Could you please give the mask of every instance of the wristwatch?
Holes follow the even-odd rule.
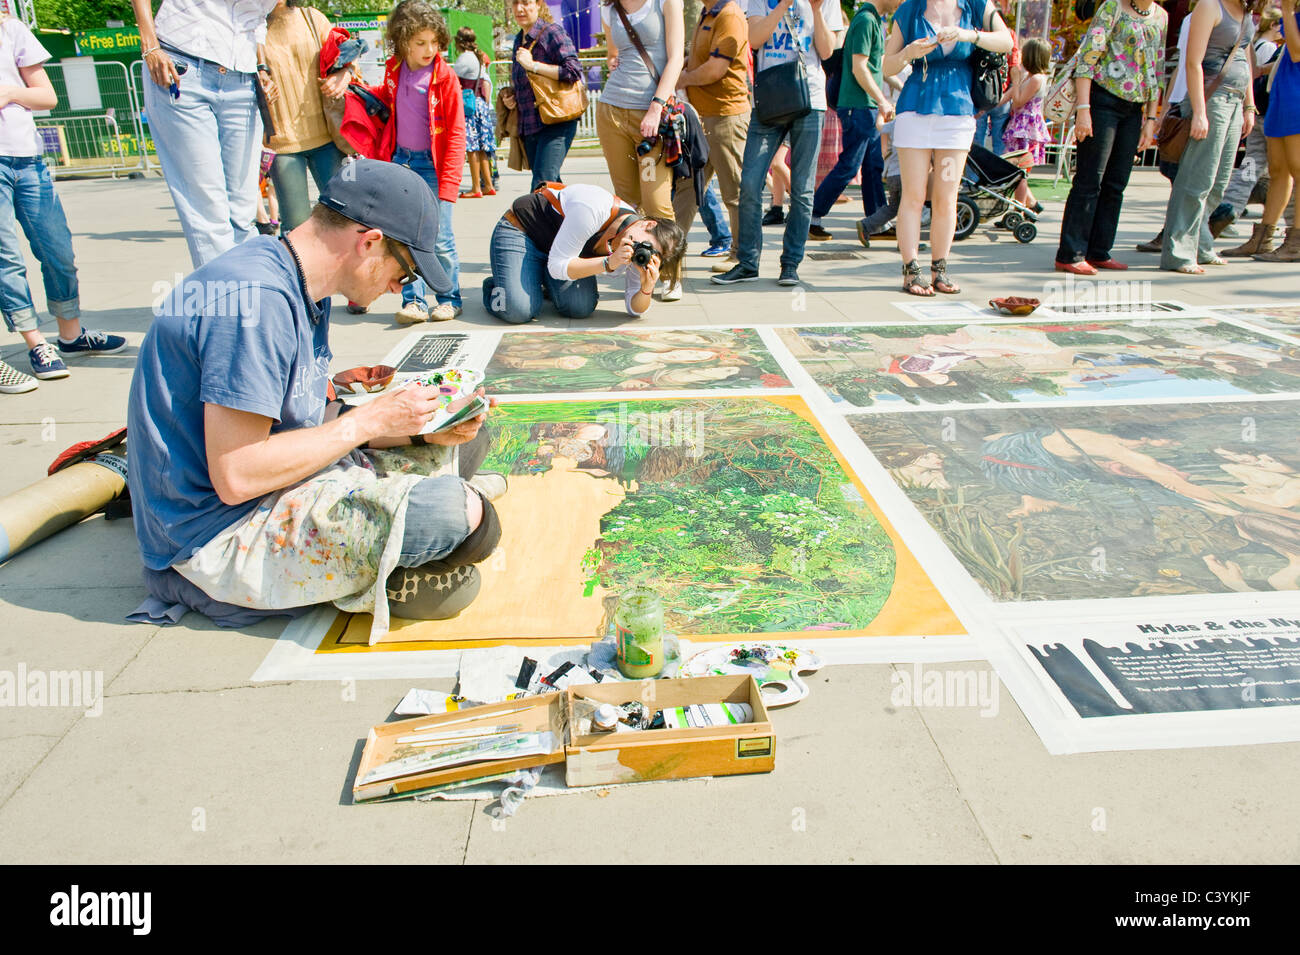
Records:
[[[424,446],[428,444],[427,438],[421,432],[410,436],[411,445]]]

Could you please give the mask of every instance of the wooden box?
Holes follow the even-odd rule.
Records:
[[[538,696],[441,714],[413,718],[371,727],[354,780],[353,795],[356,802],[400,798],[473,780],[483,780],[527,768],[561,762],[565,759],[565,718],[564,701],[559,691]],[[551,752],[508,759],[476,762],[363,783],[368,773],[410,750],[398,739],[420,731],[432,732],[444,727],[449,732],[503,725],[518,724],[519,732],[551,732],[555,734],[555,747]]]
[[[680,679],[666,679],[584,685],[565,690],[570,739],[566,755],[566,781],[569,786],[607,785],[651,780],[770,772],[774,768],[775,744],[772,727],[757,684],[751,674]],[[620,704],[639,700],[651,710],[720,702],[747,703],[752,707],[754,722],[699,728],[606,732],[582,734],[574,710],[576,700]]]

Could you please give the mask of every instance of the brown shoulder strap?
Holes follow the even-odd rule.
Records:
[[[1219,71],[1212,82],[1206,87],[1205,94],[1206,101],[1212,97],[1224,80],[1226,72],[1233,58],[1243,39],[1247,22],[1250,15],[1244,8],[1238,34],[1233,46]]]
[[[624,29],[646,65],[647,69],[656,85],[659,83],[660,75],[647,51],[624,11],[619,0],[613,0],[613,6],[619,17]],[[654,0],[647,0],[653,4]]]

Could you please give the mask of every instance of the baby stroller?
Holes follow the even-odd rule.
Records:
[[[1000,226],[1009,229],[1020,243],[1030,243],[1037,236],[1037,214],[1014,198],[1016,187],[1026,176],[1025,171],[1013,163],[978,145],[972,145],[967,158],[957,202],[957,214],[954,238],[965,239],[977,229],[981,221],[1001,216]]]

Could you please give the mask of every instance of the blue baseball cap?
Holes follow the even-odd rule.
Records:
[[[318,202],[367,228],[378,229],[410,250],[416,271],[435,292],[446,294],[452,290],[452,282],[434,253],[439,227],[439,210],[437,197],[421,177],[407,167],[388,162],[366,158],[360,158],[342,166],[321,192]]]

